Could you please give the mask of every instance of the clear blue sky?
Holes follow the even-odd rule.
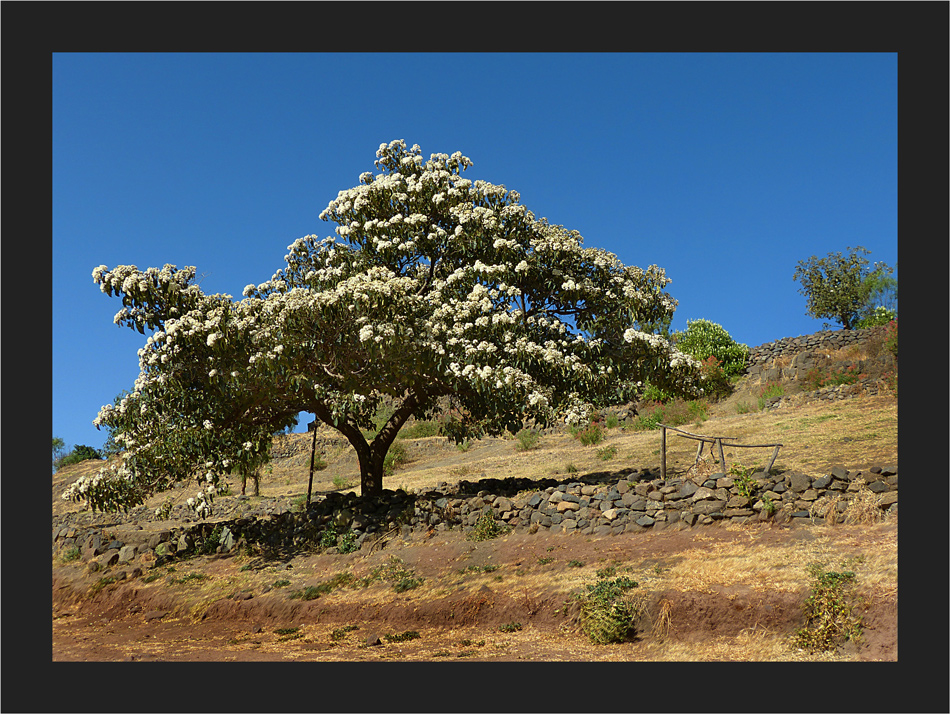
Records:
[[[357,185],[359,173],[372,170],[378,144],[396,139],[420,145],[424,154],[460,151],[475,163],[466,174],[517,190],[530,211],[583,234],[586,245],[613,250],[625,264],[662,266],[673,281],[667,289],[679,302],[672,329],[685,329],[687,320],[703,318],[722,324],[735,340],[751,346],[821,330],[823,321],[808,317],[793,274],[797,261],[862,244],[872,260],[897,263],[897,54],[56,54],[53,58],[53,436],[99,448],[107,436],[91,425],[100,407],[135,382],[143,336],[111,322],[122,301],[101,294],[90,275],[96,265],[196,266],[203,290],[240,296],[245,284],[265,281],[282,265],[287,245],[306,234],[331,235],[334,227],[317,217],[339,191]]]

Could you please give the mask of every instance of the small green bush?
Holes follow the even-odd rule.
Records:
[[[518,432],[516,436],[518,443],[516,448],[520,451],[524,451],[533,450],[539,448],[540,435],[535,429],[523,429]]]
[[[624,641],[634,625],[636,611],[625,596],[627,591],[638,586],[637,582],[623,576],[610,580],[601,577],[596,583],[585,585],[584,591],[575,597],[581,603],[580,621],[581,629],[594,644],[604,644]]]
[[[387,634],[384,636],[387,641],[392,642],[405,642],[420,638],[422,636],[416,631],[407,631],[400,634]]]
[[[845,640],[857,641],[860,637],[862,626],[862,616],[856,614],[860,601],[854,590],[855,574],[849,571],[842,572],[826,571],[818,563],[808,567],[808,572],[812,579],[811,593],[803,606],[803,612],[806,618],[806,626],[796,631],[796,641],[799,647],[809,650],[827,651],[835,649]]]
[[[585,429],[578,432],[577,437],[584,446],[589,446],[597,444],[603,441],[604,437],[603,431],[599,423],[593,422]]]
[[[424,582],[424,578],[405,577],[393,583],[393,590],[397,593],[401,593],[419,587]]]
[[[92,447],[84,445],[77,445],[68,453],[55,460],[53,465],[57,468],[68,465],[80,463],[89,460],[101,460],[101,456],[100,452]]]
[[[896,314],[891,310],[882,306],[877,306],[871,314],[866,317],[860,319],[855,323],[855,327],[860,329],[886,325],[896,320]]]
[[[408,462],[408,453],[405,445],[398,441],[393,442],[384,458],[383,471],[385,476],[391,476],[398,466]]]
[[[347,633],[356,630],[360,628],[356,625],[347,625],[342,627],[334,629],[331,633],[330,638],[333,641],[339,641],[345,639]]]
[[[477,520],[472,531],[468,535],[468,539],[474,541],[483,541],[495,538],[508,532],[508,528],[497,523],[491,513],[483,513]]]
[[[687,330],[675,333],[670,337],[677,349],[690,355],[698,360],[703,361],[712,356],[716,358],[723,373],[727,377],[740,376],[744,371],[749,350],[746,345],[737,343],[721,325],[704,319],[687,321]]]

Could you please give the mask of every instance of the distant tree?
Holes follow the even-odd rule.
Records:
[[[64,466],[83,462],[89,460],[101,460],[102,456],[98,450],[92,447],[85,445],[77,445],[70,451],[61,456],[54,461],[54,467],[58,469]]]
[[[869,254],[867,249],[859,246],[855,248],[848,248],[848,254],[844,255],[840,252],[831,253],[822,259],[814,256],[798,263],[792,278],[801,283],[799,291],[807,299],[806,312],[816,318],[827,318],[836,321],[846,330],[853,329],[863,314],[867,314],[869,303],[893,269],[883,263],[876,263],[873,271],[869,267],[869,261],[862,256]]]
[[[57,463],[63,455],[65,451],[65,442],[60,437],[52,437],[52,460],[53,472],[55,473],[57,467]]]
[[[584,247],[578,233],[539,219],[519,203],[519,195],[501,186],[461,177],[471,161],[460,154],[434,154],[425,162],[418,147],[395,141],[377,150],[376,173],[361,173],[358,186],[339,193],[320,217],[337,223],[335,238],[308,236],[288,245],[287,266],[263,284],[246,286],[243,300],[205,294],[193,283],[195,268],[97,267],[92,278],[107,295],[122,295],[123,305],[114,322],[153,333],[139,352],[141,371],[134,390],[117,405],[102,408],[96,423],[111,426],[126,452],[112,471],[76,484],[64,497],[89,499],[94,507],[114,509],[134,505],[188,473],[203,475],[208,484],[194,503],[203,515],[221,474],[236,468],[250,474],[278,430],[288,427],[301,411],[342,432],[357,452],[363,495],[381,492],[385,458],[399,430],[411,416],[427,416],[442,399],[452,402],[445,432],[457,440],[519,431],[527,420],[541,426],[561,421],[580,424],[596,409],[636,399],[645,380],[682,395],[698,394],[702,388],[699,364],[661,337],[636,326],[664,324],[677,304],[663,289],[669,282],[661,268],[627,266],[605,250]],[[367,437],[382,403],[394,406],[388,420]]]

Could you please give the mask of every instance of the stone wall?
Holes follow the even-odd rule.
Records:
[[[871,328],[851,330],[823,331],[804,336],[784,338],[750,349],[746,370],[747,376],[765,381],[776,381],[780,379],[800,379],[810,370],[816,367],[830,366],[834,360],[827,354],[852,346],[865,344],[873,340],[882,340],[886,326],[880,326]],[[876,359],[893,366],[894,362],[893,356],[883,351]]]
[[[118,536],[101,526],[53,525],[53,556],[75,547],[90,569],[152,567],[168,561],[200,554],[239,552],[248,543],[264,549],[313,549],[326,546],[327,531],[352,534],[353,547],[369,547],[381,537],[408,537],[415,533],[454,530],[470,533],[487,517],[500,529],[533,533],[540,530],[588,536],[607,536],[651,530],[697,528],[719,523],[782,522],[792,521],[837,523],[846,521],[849,506],[858,495],[876,500],[875,510],[896,516],[898,478],[896,465],[882,465],[863,472],[836,467],[818,478],[796,472],[774,475],[758,472],[742,480],[720,473],[695,481],[683,478],[661,480],[657,471],[630,469],[617,475],[590,475],[565,483],[552,479],[484,479],[475,483],[463,481],[451,486],[445,483],[425,493],[386,490],[380,497],[360,497],[352,493],[332,493],[312,503],[309,511],[292,511],[184,525],[170,529],[132,530]]]

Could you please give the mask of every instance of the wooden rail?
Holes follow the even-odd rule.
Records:
[[[659,423],[661,429],[661,478],[666,479],[666,433],[667,429],[674,431],[680,436],[699,441],[694,464],[698,463],[705,444],[710,443],[711,452],[714,445],[718,450],[720,464],[724,467],[725,462],[724,458],[723,441],[732,448],[762,448],[773,447],[772,455],[764,473],[769,473],[778,455],[781,443],[755,445],[734,443],[735,437],[699,435]]]

